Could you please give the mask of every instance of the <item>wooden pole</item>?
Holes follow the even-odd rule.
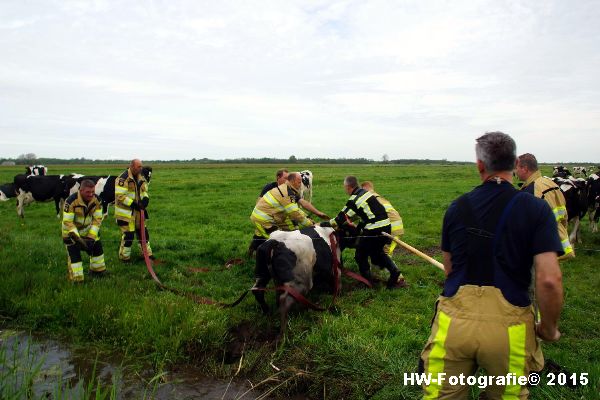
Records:
[[[431,257],[395,237],[385,232],[381,232],[386,236],[390,238],[395,242],[416,255],[424,259],[433,265],[437,267],[443,271],[445,271],[443,264]]]

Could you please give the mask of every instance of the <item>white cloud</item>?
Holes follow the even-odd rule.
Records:
[[[142,142],[144,158],[258,157],[275,155],[265,143],[288,143],[298,157],[365,157],[379,159],[386,152],[390,157],[472,159],[473,139],[486,130],[504,130],[517,136],[531,152],[572,160],[593,160],[598,156],[584,141],[600,129],[600,97],[598,44],[600,8],[593,1],[532,3],[524,1],[352,1],[197,2],[180,0],[142,4],[111,1],[80,2],[63,0],[52,3],[6,3],[0,16],[0,51],[5,56],[0,67],[0,158],[31,151],[51,157],[72,157],[90,150],[86,143],[67,134],[81,131],[83,137],[103,137],[89,158],[115,158],[114,146],[104,143],[125,136],[131,145]],[[41,136],[70,141],[68,146],[40,146]],[[558,151],[554,141],[538,139],[569,136],[571,145]]]

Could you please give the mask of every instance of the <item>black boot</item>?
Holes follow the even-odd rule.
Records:
[[[391,270],[390,271],[390,276],[387,282],[386,287],[389,289],[395,289],[398,281],[398,277],[400,276],[400,271],[396,268]]]

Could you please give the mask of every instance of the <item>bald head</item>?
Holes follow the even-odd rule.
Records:
[[[141,173],[143,165],[142,166],[142,161],[138,159],[133,159],[130,164],[130,168],[132,175],[137,176]]]

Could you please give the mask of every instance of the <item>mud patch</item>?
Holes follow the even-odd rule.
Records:
[[[279,331],[272,328],[266,329],[261,328],[254,321],[245,321],[230,329],[229,332],[231,339],[226,348],[224,362],[228,364],[234,363],[240,359],[245,350],[267,345],[268,346],[275,346],[278,337]]]
[[[205,273],[210,271],[210,269],[205,267],[188,267],[188,271],[193,272],[191,273],[196,273],[200,272],[201,273]]]

